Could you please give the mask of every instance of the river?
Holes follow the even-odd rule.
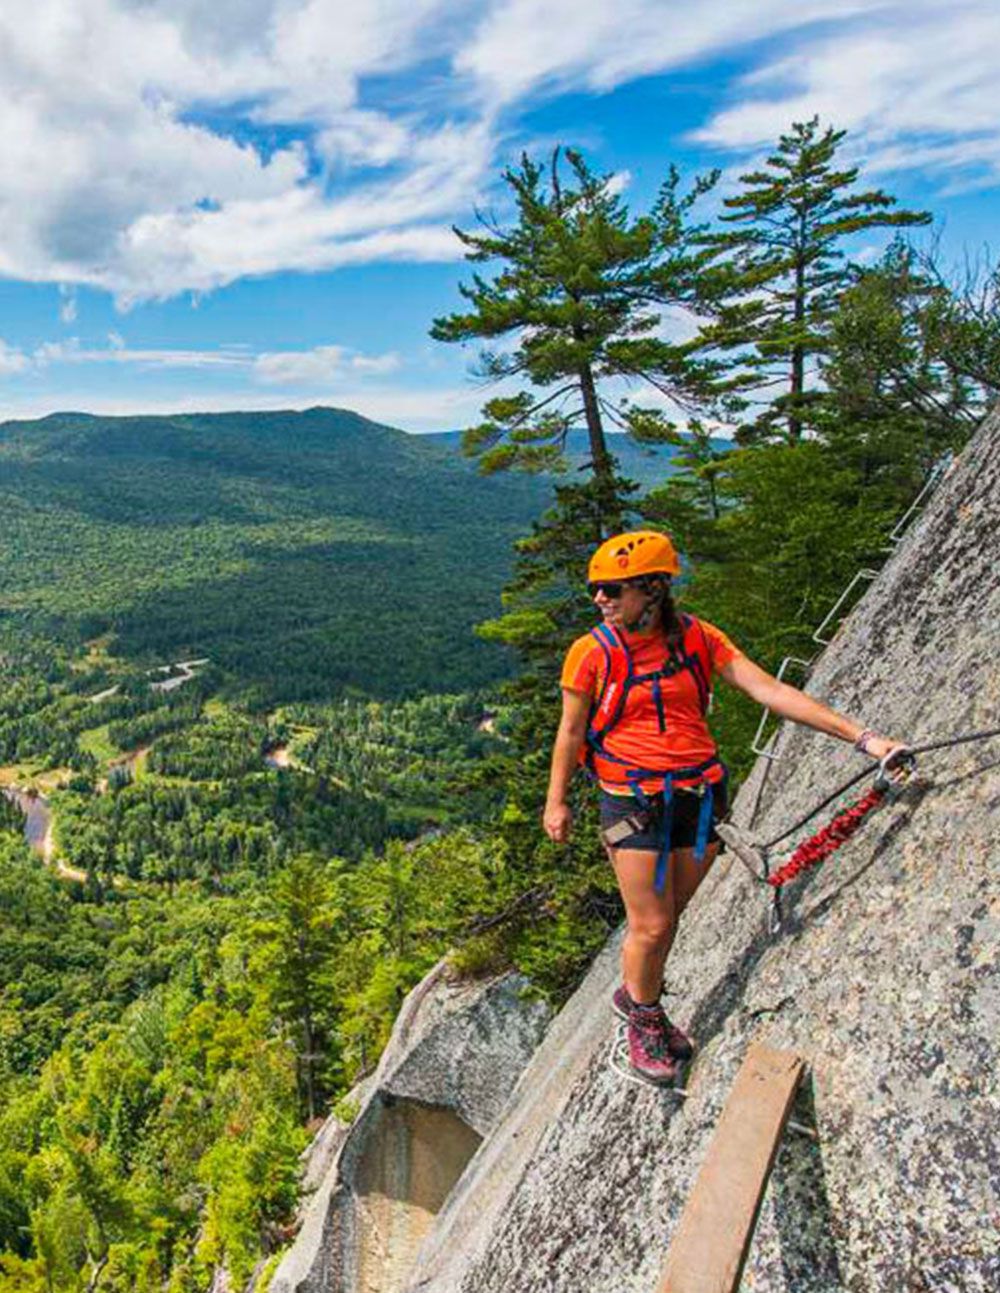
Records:
[[[42,857],[47,857],[49,828],[51,817],[51,810],[47,799],[41,795],[30,795],[26,792],[8,787],[3,792],[7,798],[18,805],[25,817],[24,828],[24,838],[33,849]]]

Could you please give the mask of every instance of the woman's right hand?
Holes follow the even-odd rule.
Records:
[[[556,843],[564,843],[568,842],[572,827],[573,816],[572,811],[565,801],[552,804],[547,803],[543,815],[543,827],[548,837]]]

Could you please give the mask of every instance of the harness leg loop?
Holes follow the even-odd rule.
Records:
[[[664,787],[662,792],[663,806],[663,816],[661,846],[657,859],[654,880],[654,889],[657,894],[661,895],[665,892],[671,847],[673,808],[673,786],[672,779],[668,775],[664,780]]]

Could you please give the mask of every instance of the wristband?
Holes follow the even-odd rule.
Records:
[[[865,728],[854,742],[854,748],[859,752],[866,755],[869,755],[868,745],[868,741],[877,735],[873,729]]]

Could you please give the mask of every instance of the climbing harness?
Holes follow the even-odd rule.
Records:
[[[668,731],[661,682],[687,670],[695,681],[702,715],[706,714],[711,704],[711,658],[705,629],[693,615],[681,614],[681,637],[669,641],[667,656],[659,669],[637,674],[631,652],[622,634],[607,623],[590,630],[604,657],[604,668],[600,690],[592,705],[581,760],[590,774],[604,783],[617,784],[630,791],[638,810],[603,833],[604,842],[612,846],[649,825],[659,797],[663,806],[661,841],[654,878],[655,892],[664,893],[670,850],[674,789],[697,787],[700,801],[695,848],[696,861],[703,861],[713,820],[714,797],[711,786],[725,781],[728,772],[717,755],[691,767],[676,769],[639,767],[608,751],[605,740],[621,720],[632,688],[641,685],[650,685],[660,732]],[[642,786],[642,781],[660,782],[662,789],[650,792]]]
[[[903,766],[908,776],[915,763],[916,756],[1000,736],[1000,727],[912,747],[902,747],[892,752],[879,764],[874,784],[861,798],[841,811],[827,824],[797,846],[786,862],[772,872],[770,861],[772,851],[814,818],[826,807],[870,774],[867,768],[850,778],[798,820],[766,843],[757,844],[749,840],[730,822],[716,824],[716,829],[721,839],[752,875],[757,883],[768,886],[774,891],[770,925],[771,933],[781,929],[781,888],[799,873],[826,860],[853,836],[871,814],[888,799],[895,789],[890,773]]]

